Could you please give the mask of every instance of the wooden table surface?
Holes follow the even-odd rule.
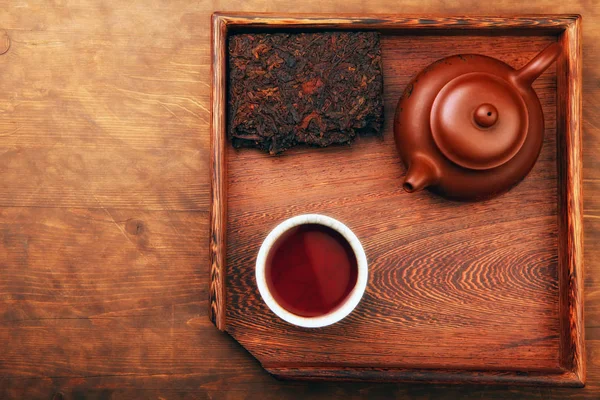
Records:
[[[600,398],[600,385],[600,197],[600,2],[589,0],[569,1],[512,1],[376,0],[348,0],[292,2],[288,0],[260,0],[68,1],[0,0],[0,71],[0,398],[128,399],[315,398],[368,398],[503,399],[511,397],[533,399]],[[588,373],[586,389],[569,389],[434,385],[279,382],[263,371],[257,362],[230,337],[218,331],[208,320],[208,251],[210,67],[210,16],[213,11],[336,12],[340,11],[355,13],[460,14],[575,13],[583,14],[584,106],[585,313]]]

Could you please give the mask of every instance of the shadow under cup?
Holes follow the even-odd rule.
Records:
[[[256,277],[259,290],[265,302],[273,312],[286,321],[299,326],[310,327],[326,326],[336,322],[348,315],[357,305],[365,290],[368,272],[365,253],[357,237],[342,223],[332,218],[315,214],[309,214],[291,218],[278,225],[267,237],[260,249],[256,267]]]

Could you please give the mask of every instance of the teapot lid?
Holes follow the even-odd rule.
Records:
[[[474,72],[458,76],[447,83],[436,96],[431,110],[430,121],[433,138],[440,151],[451,161],[465,168],[479,170],[495,168],[505,163],[515,156],[525,141],[529,124],[526,104],[516,88],[503,78],[488,73]]]

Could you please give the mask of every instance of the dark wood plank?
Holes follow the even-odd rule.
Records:
[[[209,128],[210,82],[202,78],[210,73],[209,30],[197,28],[183,16],[198,7],[181,5],[179,18],[135,12],[136,6],[114,5],[108,8],[98,4],[64,5],[48,6],[48,14],[45,18],[24,14],[29,6],[25,2],[22,7],[1,7],[6,11],[0,19],[0,25],[8,34],[12,44],[9,51],[0,56],[2,83],[0,90],[0,206],[38,206],[97,208],[99,202],[108,207],[165,210],[208,210],[209,179],[199,177],[208,176],[209,137],[198,133]],[[85,22],[81,14],[98,15],[92,22]],[[137,16],[119,19],[117,15]],[[130,34],[141,30],[145,35]]]
[[[453,385],[324,382],[279,381],[269,375],[230,338],[213,328],[203,335],[208,339],[220,340],[219,348],[226,353],[230,361],[210,364],[199,361],[194,372],[187,374],[128,375],[81,377],[57,377],[42,379],[7,379],[0,382],[0,392],[11,398],[49,399],[54,395],[65,400],[78,399],[99,399],[162,398],[171,400],[208,399],[214,400],[257,397],[266,400],[293,399],[311,399],[352,398],[385,399],[395,398],[448,400],[469,399],[504,400],[508,398],[554,400],[597,400],[600,365],[596,356],[600,353],[600,341],[588,340],[589,379],[586,388],[582,389],[537,387]]]
[[[199,245],[205,237],[208,226],[207,212],[178,212],[101,209],[63,209],[11,207],[0,210],[0,342],[3,346],[0,355],[0,377],[88,376],[126,374],[161,374],[167,369],[172,373],[188,373],[191,367],[205,356],[207,362],[220,354],[217,345],[220,336],[213,335],[211,339],[197,334],[197,330],[212,326],[206,316],[207,281],[206,270],[207,248]]]

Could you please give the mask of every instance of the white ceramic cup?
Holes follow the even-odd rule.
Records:
[[[289,323],[302,327],[311,328],[323,327],[336,323],[351,313],[359,303],[365,291],[368,279],[368,265],[366,255],[360,242],[354,233],[344,224],[330,217],[317,214],[306,214],[293,217],[282,222],[271,231],[264,241],[258,253],[255,272],[258,289],[267,306],[278,316]],[[340,233],[350,245],[356,258],[358,271],[356,285],[341,305],[327,314],[315,317],[305,317],[294,314],[282,307],[274,298],[267,284],[265,271],[268,255],[276,241],[286,232],[292,228],[307,224],[319,224],[330,228]]]

